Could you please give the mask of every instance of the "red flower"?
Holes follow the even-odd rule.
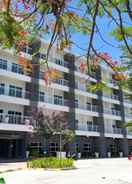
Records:
[[[87,66],[83,63],[81,63],[79,67],[81,73],[84,73],[85,69],[85,66]]]

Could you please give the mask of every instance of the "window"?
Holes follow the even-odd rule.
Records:
[[[59,59],[55,59],[55,63],[59,65],[63,65],[64,62],[63,61]]]
[[[22,66],[15,63],[12,63],[12,72],[19,73],[19,74],[23,74],[23,70]]]
[[[11,85],[9,87],[9,96],[22,97],[22,88]]]
[[[5,84],[1,83],[0,86],[0,95],[4,94],[5,92]]]
[[[4,110],[0,109],[0,122],[3,122],[3,111]]]
[[[42,59],[46,59],[46,55],[45,54],[39,53],[39,58]]]
[[[12,111],[8,111],[9,123],[14,124],[19,124],[23,123],[22,120],[22,116],[21,118],[22,114],[21,112]]]
[[[78,127],[79,121],[77,120],[75,120],[75,126],[78,131],[79,125]]]
[[[16,87],[16,97],[22,97],[22,88],[18,87]]]
[[[45,100],[45,93],[43,92],[39,92],[39,101],[44,102]]]
[[[90,143],[86,144],[84,144],[83,147],[84,152],[91,152],[92,148]]]
[[[54,95],[54,104],[58,105],[62,105],[63,103],[63,97],[62,96]]]
[[[58,143],[50,143],[50,152],[55,152],[59,150],[58,147],[59,149]]]
[[[78,99],[75,99],[75,107],[78,108]]]
[[[7,69],[7,61],[2,59],[0,59],[0,69],[8,70]]]
[[[28,54],[31,54],[32,56],[33,52],[33,51],[31,47],[27,46],[23,49],[23,53],[24,52]]]
[[[87,110],[90,110],[91,112],[91,103],[87,102],[86,107],[87,105]]]
[[[93,129],[93,122],[91,121],[87,121],[87,129],[90,131],[94,130]]]

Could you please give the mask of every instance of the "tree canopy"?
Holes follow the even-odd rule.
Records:
[[[131,0],[77,0],[76,2],[72,0],[6,0],[0,0],[0,43],[1,47],[6,48],[10,48],[14,47],[18,53],[27,45],[31,44],[35,37],[43,37],[44,34],[48,34],[50,39],[48,48],[47,49],[47,53],[43,63],[40,64],[48,64],[48,59],[51,48],[55,44],[59,51],[63,52],[66,48],[70,48],[74,46],[80,48],[83,52],[83,54],[86,58],[86,63],[84,64],[81,63],[81,68],[87,67],[90,75],[91,67],[95,69],[102,60],[108,64],[108,67],[111,67],[114,72],[113,78],[118,81],[126,80],[126,76],[123,74],[124,68],[119,67],[118,61],[114,61],[109,54],[109,50],[102,53],[96,48],[96,39],[101,40],[103,43],[112,47],[116,47],[121,48],[125,47],[126,52],[132,55],[131,39],[132,35],[132,4]],[[98,23],[98,19],[102,20],[105,18],[109,26],[112,25],[108,31],[108,35],[117,40],[117,45],[115,46],[110,40],[106,40],[103,35],[101,27],[102,25]],[[85,46],[79,45],[79,41],[76,40],[76,43],[72,38],[73,33],[77,33],[81,35],[85,35],[87,39],[87,43]],[[49,72],[44,75],[51,75],[51,72],[47,71]],[[99,86],[103,86],[102,82]],[[121,55],[124,55],[123,51]]]

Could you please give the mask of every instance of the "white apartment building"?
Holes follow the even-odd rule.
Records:
[[[37,109],[43,108],[51,112],[55,111],[58,112],[63,112],[68,114],[68,118],[67,120],[71,129],[75,131],[76,137],[75,143],[71,146],[73,151],[80,152],[82,157],[85,158],[93,157],[98,154],[101,157],[105,157],[112,156],[110,157],[127,156],[132,150],[132,133],[122,127],[123,123],[132,120],[132,103],[127,97],[128,91],[122,91],[119,87],[114,84],[117,82],[112,79],[112,72],[104,67],[100,68],[96,73],[92,72],[92,76],[88,76],[87,71],[83,73],[80,72],[77,59],[75,55],[71,53],[66,53],[63,55],[56,52],[53,47],[49,59],[49,66],[63,73],[62,77],[47,86],[42,78],[45,67],[41,66],[31,75],[27,75],[22,69],[21,65],[18,64],[18,56],[14,54],[12,50],[0,50],[0,159],[7,159],[16,158],[20,159],[26,157],[26,150],[28,145],[48,150],[50,152],[55,153],[59,148],[59,144],[57,140],[53,139],[48,142],[48,147],[44,148],[45,147],[38,138],[32,138],[31,134],[33,133],[34,117]],[[32,48],[28,47],[24,49],[23,54],[24,58],[31,59],[33,63],[45,57],[45,46],[42,41],[41,46],[35,43]],[[107,84],[111,90],[110,92],[100,91],[93,93],[88,89],[89,83],[94,83],[103,77],[107,78],[108,83]],[[31,55],[34,48],[38,47],[42,47],[41,52],[33,59]]]

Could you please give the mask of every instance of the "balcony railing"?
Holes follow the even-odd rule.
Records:
[[[69,63],[67,61],[63,60],[55,59],[51,59],[50,62],[54,63],[61,66],[68,68],[69,67]]]
[[[68,86],[69,85],[69,81],[63,78],[59,78],[61,79],[53,80],[53,82],[64,86]],[[44,77],[44,72],[40,72],[39,75],[39,79],[42,79],[43,81]]]
[[[54,82],[61,85],[66,86],[70,85],[69,84],[69,81],[65,79],[57,79],[59,80],[55,80]]]
[[[113,128],[113,133],[116,134],[122,134],[122,129],[120,128]]]
[[[13,124],[20,124],[31,125],[33,121],[32,122],[32,118],[28,116],[16,115],[8,114],[0,113],[0,123]]]
[[[84,126],[80,126],[76,129],[79,130],[84,131],[95,132],[99,132],[99,128],[98,125],[90,125],[86,127]]]
[[[88,104],[84,105],[86,104],[81,104],[75,103],[75,107],[81,109],[95,112],[99,112],[97,111],[99,110],[97,105]]]
[[[8,87],[7,86],[3,87],[0,87],[0,95],[4,95],[14,97],[28,99],[30,98],[30,93],[31,92],[27,91],[22,90],[24,89],[20,90],[15,89],[13,90]]]
[[[109,98],[116,100],[119,100],[119,96],[114,94],[109,94],[103,93],[103,96]]]
[[[104,112],[104,113],[117,116],[121,116],[121,112],[118,110],[116,110],[112,109],[114,110],[106,109],[105,107]]]
[[[105,131],[106,133],[117,134],[122,134],[122,129],[120,128],[114,127],[116,128],[106,129]]]
[[[127,118],[127,117],[132,119],[132,114],[125,113],[125,117]]]
[[[67,106],[68,104],[68,100],[66,100],[62,98],[63,99],[57,98],[56,98],[52,96],[45,95],[44,98],[43,102],[46,103],[55,104],[53,105],[58,105]]]
[[[124,102],[130,104],[132,104],[132,100],[128,99],[124,99]]]

